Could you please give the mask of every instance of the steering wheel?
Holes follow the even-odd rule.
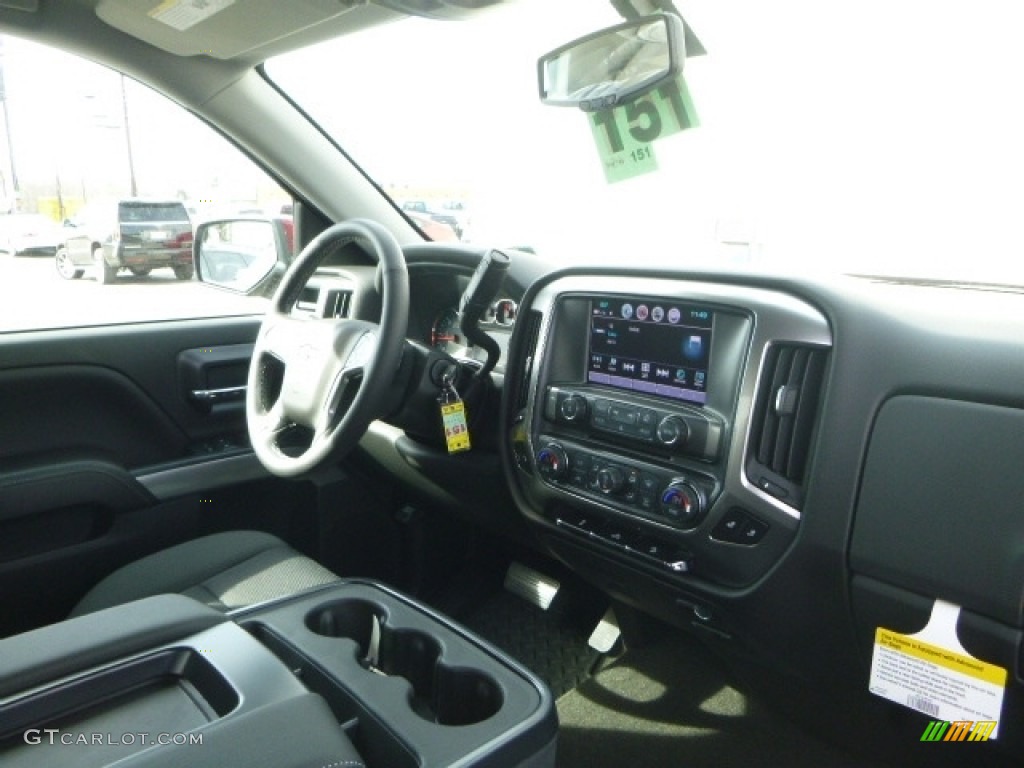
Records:
[[[298,255],[282,279],[260,328],[248,375],[246,401],[248,431],[255,454],[270,473],[287,478],[310,471],[331,456],[340,456],[352,449],[375,418],[384,415],[402,356],[407,331],[409,291],[407,268],[400,246],[384,227],[372,221],[356,219],[339,223],[322,232]],[[355,241],[378,259],[382,301],[380,324],[353,319],[295,318],[291,313],[301,291],[327,256]],[[282,446],[282,438],[296,427],[304,427],[313,432],[309,447]]]

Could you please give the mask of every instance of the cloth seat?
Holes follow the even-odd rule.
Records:
[[[337,581],[338,577],[315,561],[300,554],[274,535],[255,531],[233,531],[210,535],[168,548],[121,567],[99,582],[84,596],[71,613],[72,617],[157,594],[180,593],[222,611],[226,611],[299,592],[308,588]]]

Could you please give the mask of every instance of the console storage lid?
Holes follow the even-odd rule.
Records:
[[[219,612],[181,595],[159,595],[85,615],[0,640],[0,699],[58,678],[186,637],[226,621],[226,617]]]
[[[256,764],[285,768],[331,765],[361,768],[363,762],[321,697],[308,691],[280,661],[248,633],[216,611],[183,596],[164,595],[114,607],[0,641],[0,657],[4,662],[0,700],[0,764],[12,768],[46,765],[50,768],[85,768],[190,765],[198,768]]]

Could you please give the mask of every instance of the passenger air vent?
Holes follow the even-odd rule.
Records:
[[[542,320],[542,313],[531,309],[520,322],[522,326],[521,331],[524,335],[523,364],[520,374],[514,384],[515,388],[515,409],[516,413],[525,408],[528,398],[530,382]]]
[[[828,353],[826,348],[790,345],[773,345],[768,349],[752,416],[746,470],[749,480],[760,489],[797,509],[801,508],[803,500],[803,487],[811,442],[816,424]]]

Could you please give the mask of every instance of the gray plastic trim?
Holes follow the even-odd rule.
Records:
[[[139,474],[136,478],[157,500],[162,501],[192,493],[203,492],[240,483],[266,478],[270,475],[252,452],[225,457],[204,460],[193,464]]]

